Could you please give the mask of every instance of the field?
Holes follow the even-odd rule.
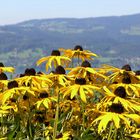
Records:
[[[82,46],[77,45],[72,49],[64,49],[52,50],[49,56],[43,56],[35,63],[39,68],[41,64],[45,64],[44,72],[40,71],[38,72],[33,68],[26,68],[24,72],[8,79],[6,73],[12,73],[16,70],[12,67],[7,67],[0,63],[0,87],[1,91],[0,98],[0,140],[10,140],[14,139],[19,140],[90,140],[133,140],[140,139],[140,88],[140,71],[132,71],[131,66],[127,64],[119,68],[107,64],[97,67],[92,67],[91,64],[94,64],[94,58],[98,57],[98,55],[90,51],[82,49]],[[99,58],[102,63],[110,62],[110,58]],[[22,53],[22,59],[26,58],[26,53]]]

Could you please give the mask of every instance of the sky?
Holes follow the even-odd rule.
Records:
[[[0,0],[0,25],[11,24],[12,24],[20,22],[27,20],[36,19],[57,18],[64,17],[71,18],[69,17],[79,18],[92,17],[111,16],[115,16],[128,15],[138,13],[140,13],[140,0]]]

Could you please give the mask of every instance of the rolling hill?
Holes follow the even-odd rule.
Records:
[[[102,56],[102,58],[96,59],[95,64],[103,63],[107,63],[114,64],[117,66],[121,65],[125,63],[131,63],[135,68],[139,68],[140,61],[140,54],[139,56],[140,48],[140,14],[134,14],[136,15],[118,16],[106,17],[88,18],[84,18],[80,19],[76,18],[62,18],[50,19],[34,20],[26,21],[12,25],[0,26],[0,60],[4,62],[6,65],[10,65],[14,66],[18,68],[18,70],[22,70],[26,67],[30,67],[35,66],[36,60],[43,56],[49,55],[51,52],[51,50],[63,47],[64,48],[72,48],[76,45],[82,45],[84,49],[88,49]]]

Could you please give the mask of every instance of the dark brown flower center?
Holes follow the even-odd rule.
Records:
[[[45,121],[45,117],[43,116],[36,116],[36,119],[34,119],[40,123],[43,123]]]
[[[130,77],[126,77],[128,78],[124,78],[122,79],[122,83],[129,84],[131,83],[131,81]]]
[[[119,84],[117,83],[119,82],[115,81],[111,84]]]
[[[58,50],[53,50],[51,54],[51,56],[60,56],[60,51]]]
[[[114,94],[122,98],[125,98],[126,96],[127,95],[124,87],[120,86],[121,87],[116,88],[114,92]]]
[[[77,99],[74,97],[73,96],[72,100],[70,96],[67,96],[67,100],[70,100],[73,101]]]
[[[62,135],[64,134],[60,133],[56,136],[57,140],[58,138],[62,138],[64,136]]]
[[[6,74],[2,72],[1,74],[0,72],[0,80],[7,80],[8,79]]]
[[[44,73],[40,71],[36,74],[42,75]]]
[[[121,104],[113,103],[112,104],[109,108],[109,112],[113,112],[118,113],[120,114],[124,112],[124,108]]]
[[[50,122],[49,121],[45,121],[45,125],[46,127],[49,126]]]
[[[87,61],[86,60],[82,62],[81,66],[84,67],[91,67],[91,64]]]
[[[75,80],[75,84],[84,85],[86,84],[86,79],[84,78],[76,78]]]
[[[17,81],[12,81],[8,82],[8,89],[12,89],[13,88],[18,87],[18,85]]]
[[[131,71],[131,68],[129,64],[127,64],[121,67],[123,68],[120,68],[127,71]]]
[[[11,98],[10,101],[12,102],[16,102],[16,99],[15,98]]]
[[[74,50],[78,50],[83,51],[83,50],[82,46],[78,45],[77,44],[74,48]]]
[[[137,76],[140,75],[140,70],[136,70],[138,71],[135,71],[135,75]]]
[[[48,97],[48,93],[46,92],[42,92],[41,94],[40,92],[39,98],[47,98]]]
[[[23,100],[26,100],[30,98],[26,95],[23,95]]]
[[[20,74],[19,77],[24,77],[26,75],[24,74]]]
[[[131,79],[129,74],[126,72],[124,72],[123,75],[122,83],[129,84],[131,83]]]
[[[0,67],[4,67],[4,65],[1,61],[0,63]]]
[[[57,66],[54,73],[57,74],[65,74],[66,73],[64,68],[63,67],[59,65],[60,66]]]
[[[27,68],[25,71],[25,76],[29,76],[33,75],[33,77],[36,73],[35,69],[33,68]]]

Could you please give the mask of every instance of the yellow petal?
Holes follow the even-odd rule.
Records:
[[[37,106],[37,108],[38,110],[43,101],[41,100],[42,101],[38,101],[36,102]]]
[[[79,86],[74,86],[74,88],[72,90],[71,95],[71,99],[73,99],[73,97],[77,95],[79,88]]]
[[[4,104],[12,95],[13,97],[14,91],[13,89],[9,90],[4,92],[1,100],[2,100],[2,104]]]
[[[60,57],[58,55],[55,59],[57,63],[57,65],[61,65]]]
[[[103,130],[105,130],[107,126],[108,123],[110,123],[108,122],[112,120],[112,115],[109,113],[108,113],[105,115],[104,116],[101,120],[98,126],[98,131],[100,134],[100,130],[101,132],[103,127]]]
[[[119,123],[120,125],[120,119],[118,115],[116,114],[113,115],[113,120],[116,127],[117,128],[121,127],[120,126]]]
[[[40,59],[36,62],[37,66],[38,66],[45,61],[48,60],[49,57],[44,57]]]
[[[140,134],[133,134],[128,136],[135,138],[140,139]]]
[[[105,89],[105,94],[108,96],[114,96],[112,97],[116,96],[105,86],[103,86],[104,91]]]
[[[80,94],[80,99],[81,97],[82,101],[86,103],[87,101],[86,100],[86,96],[82,86],[80,86],[80,92],[79,90]]]
[[[135,89],[137,88],[132,85],[129,85],[129,86],[136,96],[139,97],[140,94],[139,93],[137,89]]]
[[[0,67],[1,70],[5,72],[9,72],[13,73],[15,69],[12,67]]]
[[[49,99],[45,99],[43,102],[43,105],[47,108],[49,108],[49,105],[51,101]]]
[[[132,119],[133,120],[137,123],[140,124],[140,116],[136,114],[126,114],[125,116]]]
[[[122,115],[120,113],[119,116],[127,126],[128,127],[130,127],[130,121]],[[122,121],[121,120],[121,122],[122,122]]]

